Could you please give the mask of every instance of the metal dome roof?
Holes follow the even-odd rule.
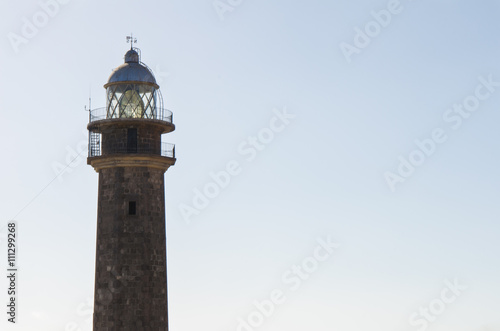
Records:
[[[107,82],[106,86],[113,83],[124,82],[142,82],[149,83],[157,85],[155,77],[149,69],[143,65],[139,63],[139,56],[136,51],[131,49],[126,53],[125,58],[125,63],[115,69],[114,69]]]

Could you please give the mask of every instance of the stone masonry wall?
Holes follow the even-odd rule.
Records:
[[[161,150],[161,136],[162,128],[136,123],[138,124],[122,126],[116,124],[115,126],[106,128],[102,135],[102,155],[118,153],[127,153],[127,133],[129,128],[133,128],[137,129],[137,153],[150,153],[159,155]]]
[[[99,170],[99,181],[96,260],[94,331],[138,331],[143,330],[168,331],[165,218],[164,171],[145,167],[118,167]],[[136,215],[129,215],[129,201],[136,201]],[[124,140],[118,136],[107,141],[117,141]],[[148,136],[142,132],[138,136]]]

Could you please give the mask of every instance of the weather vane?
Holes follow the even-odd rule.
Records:
[[[130,43],[131,45],[131,49],[133,48],[133,44],[136,43],[137,43],[137,38],[134,38],[132,32],[131,35],[126,37],[127,43]]]

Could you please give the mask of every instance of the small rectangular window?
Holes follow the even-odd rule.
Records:
[[[136,215],[136,202],[134,201],[130,201],[129,204],[129,215]]]

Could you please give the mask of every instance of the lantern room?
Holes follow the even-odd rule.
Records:
[[[141,63],[139,53],[134,49],[130,49],[125,56],[125,63],[114,70],[104,86],[107,92],[106,115],[106,119],[125,118],[138,118],[153,119],[159,117],[156,113],[159,87],[151,70]]]

